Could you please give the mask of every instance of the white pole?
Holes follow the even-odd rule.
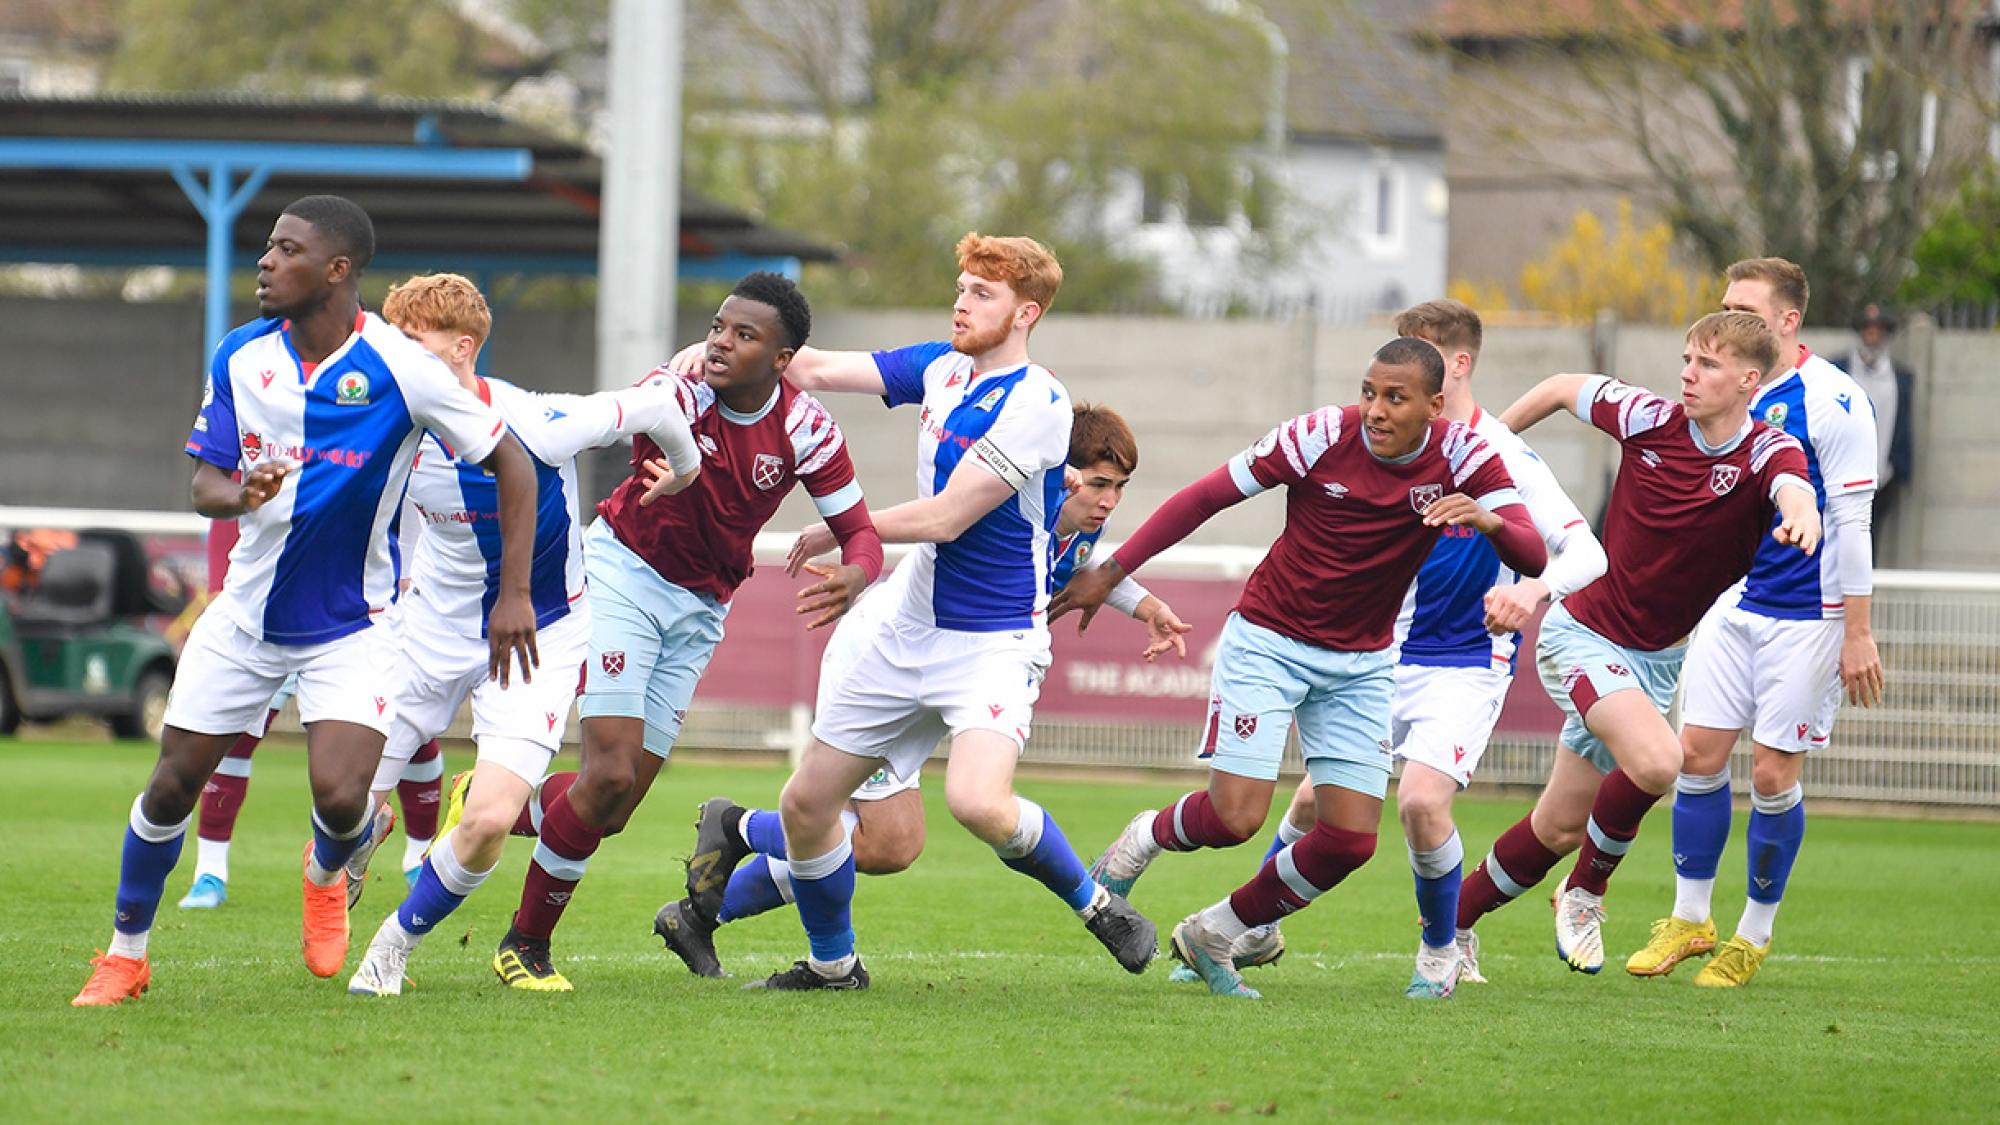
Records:
[[[670,355],[674,345],[679,219],[682,73],[684,0],[614,0],[611,10],[608,109],[600,238],[596,386],[601,390],[627,386]]]

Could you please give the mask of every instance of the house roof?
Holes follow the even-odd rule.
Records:
[[[1695,26],[1726,30],[1741,29],[1745,20],[1746,0],[1471,0],[1441,0],[1430,22],[1429,32],[1445,41],[1457,43],[1570,38],[1604,31],[1616,22],[1626,27],[1650,25],[1664,30],[1679,26]],[[1946,0],[1944,10],[1953,17],[1968,15],[1990,25],[1995,17],[1987,0]],[[1874,15],[1880,5],[1869,0],[1833,0],[1832,10],[1858,22]],[[1777,0],[1771,7],[1779,20],[1793,19],[1794,6],[1786,0]]]
[[[239,249],[262,248],[273,216],[298,196],[329,190],[351,198],[370,212],[384,256],[430,258],[440,267],[470,256],[527,272],[592,272],[597,258],[602,168],[600,159],[576,142],[510,121],[483,103],[397,99],[342,101],[250,95],[137,95],[50,99],[0,95],[0,137],[289,142],[525,149],[533,155],[534,169],[526,181],[273,175],[243,211],[232,236]],[[49,261],[179,262],[200,257],[206,226],[172,178],[158,170],[104,171],[0,167],[0,251],[18,261],[46,249]],[[746,213],[683,189],[680,204],[680,253],[689,259],[741,256],[833,261],[837,250],[800,235],[767,226]]]
[[[1425,147],[1442,145],[1442,88],[1449,70],[1447,61],[1413,44],[1411,33],[1426,26],[1438,0],[1357,0],[1337,6],[1308,0],[1268,0],[1261,7],[1285,35],[1289,46],[1287,118],[1293,138],[1353,139]]]

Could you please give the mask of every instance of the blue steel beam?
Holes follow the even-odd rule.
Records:
[[[212,355],[228,326],[228,286],[234,222],[253,196],[274,173],[326,176],[525,180],[533,165],[532,153],[520,148],[467,150],[424,147],[273,142],[0,137],[0,166],[86,170],[167,170],[207,223],[204,356]],[[243,182],[232,191],[232,177],[239,171],[246,173]],[[208,183],[199,183],[196,168],[207,169]]]

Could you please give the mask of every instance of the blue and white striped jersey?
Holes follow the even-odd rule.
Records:
[[[1517,574],[1501,562],[1490,541],[1470,527],[1444,527],[1406,594],[1395,628],[1399,663],[1424,666],[1463,667],[1501,666],[1511,672],[1520,634],[1495,636],[1486,632],[1484,598],[1490,588],[1519,580]],[[1543,538],[1552,560],[1562,553],[1572,534],[1589,526],[1541,458],[1496,417],[1476,409],[1470,428],[1500,454],[1503,464]]]
[[[919,622],[957,631],[982,632],[1045,628],[1051,558],[1049,540],[1059,514],[1072,416],[1067,390],[1045,369],[1032,363],[997,372],[974,373],[971,358],[937,342],[874,353],[889,407],[920,402],[917,490],[920,499],[938,494],[962,462],[998,476],[1013,487],[1014,494],[950,543],[918,545],[899,569],[911,568],[901,612]]]
[[[231,552],[223,599],[242,629],[267,643],[305,645],[330,641],[363,629],[395,600],[399,561],[390,531],[396,520],[422,432],[431,429],[471,461],[487,458],[501,439],[506,426],[496,412],[460,385],[444,363],[373,313],[357,315],[355,333],[309,372],[292,349],[283,319],[264,319],[240,327],[222,340],[212,361],[204,399],[185,452],[231,473],[279,460],[296,466],[274,498],[239,519],[240,538]]]
[[[1870,399],[1847,373],[1801,346],[1798,367],[1760,388],[1751,401],[1751,415],[1795,437],[1804,448],[1810,479],[1823,517],[1829,497],[1876,490],[1877,424]],[[1758,549],[1738,604],[1746,610],[1777,619],[1834,619],[1843,617],[1845,605],[1838,574],[1837,523],[1823,520],[1823,539],[1812,557],[1766,537]],[[1774,528],[1783,518],[1774,514]]]
[[[529,392],[499,379],[481,379],[480,398],[492,405],[531,456],[539,482],[530,594],[539,628],[564,617],[584,591],[584,556],[575,457],[584,450],[607,446],[643,433],[667,451],[680,451],[683,463],[699,458],[683,409],[672,386],[648,384],[584,396]],[[501,560],[497,481],[476,462],[453,458],[451,448],[427,434],[411,474],[408,498],[422,533],[412,552],[412,593],[430,603],[462,636],[481,637],[498,594]],[[414,529],[404,528],[404,546],[409,551]]]

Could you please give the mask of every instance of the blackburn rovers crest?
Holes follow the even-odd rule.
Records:
[[[1444,487],[1440,484],[1427,484],[1410,488],[1409,497],[1412,508],[1420,514],[1431,504],[1442,498]]]
[[[781,482],[783,474],[783,461],[776,455],[760,452],[754,459],[751,472],[752,481],[760,490],[769,491]]]
[[[1783,402],[1778,402],[1771,405],[1764,414],[1764,421],[1774,427],[1782,428],[1788,416],[1788,406]]]
[[[369,380],[363,374],[352,372],[341,377],[336,384],[336,403],[346,406],[367,405],[370,387]]]
[[[1731,492],[1740,479],[1741,470],[1738,466],[1725,464],[1712,466],[1709,486],[1717,496],[1725,496]]]

